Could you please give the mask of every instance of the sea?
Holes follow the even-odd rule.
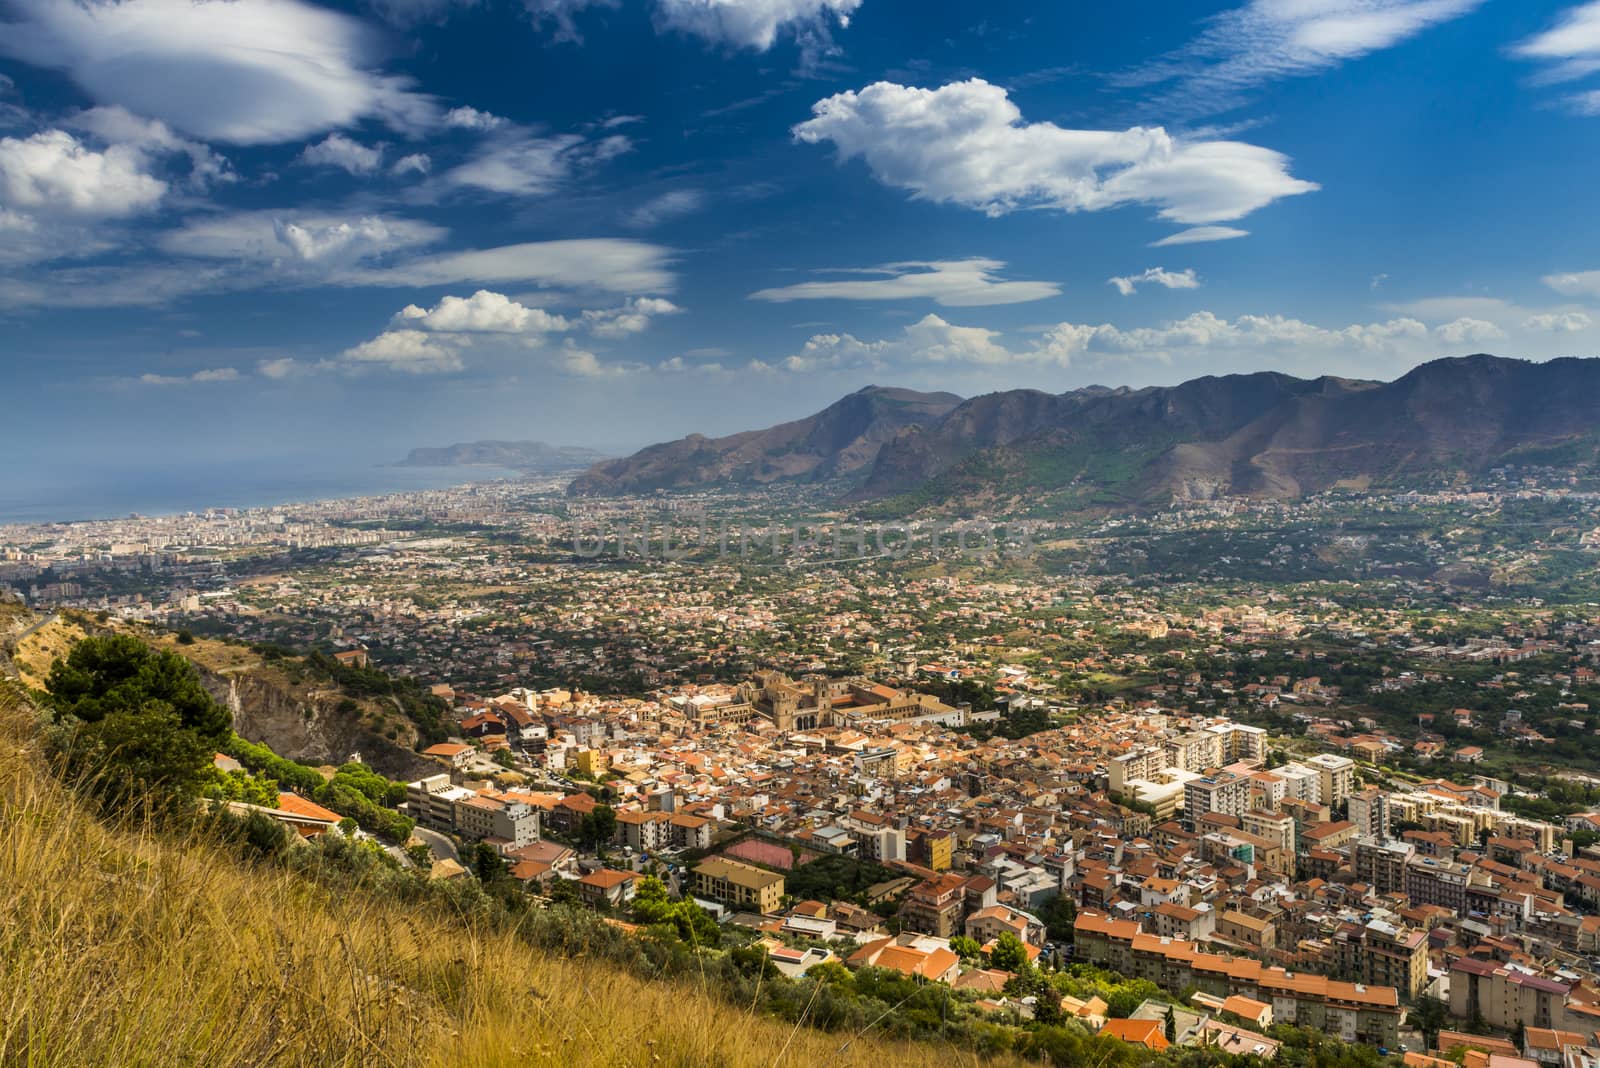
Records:
[[[353,459],[319,457],[263,460],[237,460],[166,465],[83,464],[52,470],[32,469],[20,471],[12,464],[0,476],[0,526],[119,518],[131,515],[160,516],[221,507],[242,508],[263,507],[310,501],[447,488],[474,482],[521,477],[520,472],[492,467],[403,467]]]

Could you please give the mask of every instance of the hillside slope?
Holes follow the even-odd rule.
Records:
[[[815,481],[851,475],[873,463],[882,447],[910,427],[936,421],[960,403],[961,398],[949,393],[920,393],[905,389],[866,387],[811,416],[766,429],[712,439],[696,434],[678,441],[654,445],[630,457],[598,464],[577,478],[568,488],[572,496],[599,496],[734,484],[766,484],[783,481]]]
[[[0,677],[0,887],[0,1063],[46,1068],[96,1066],[392,1066],[549,1066],[553,1068],[745,1065],[949,1066],[978,1063],[975,1055],[937,1045],[901,1045],[828,1034],[751,1016],[686,983],[645,982],[600,961],[539,955],[511,933],[483,931],[467,920],[354,892],[331,893],[278,866],[242,863],[218,846],[107,827],[41,768],[33,711],[12,679]]]
[[[433,766],[415,755],[420,730],[390,698],[369,696],[349,697],[298,658],[271,659],[248,647],[201,637],[185,645],[171,633],[117,624],[98,624],[84,615],[68,614],[39,621],[17,645],[13,659],[25,685],[42,688],[52,660],[66,655],[89,626],[100,632],[129,631],[157,648],[175,652],[195,665],[207,690],[233,713],[235,731],[248,741],[263,744],[285,758],[306,763],[340,765],[359,753],[362,761],[390,778],[405,779],[430,771]]]

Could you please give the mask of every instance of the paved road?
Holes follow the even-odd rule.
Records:
[[[437,858],[454,860],[459,863],[460,859],[458,852],[453,842],[446,836],[432,830],[417,826],[413,832],[426,843]]]
[[[24,641],[43,628],[59,618],[59,613],[53,613],[20,633],[14,640],[16,645]]]

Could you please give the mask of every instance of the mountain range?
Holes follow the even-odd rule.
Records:
[[[805,419],[713,440],[698,434],[595,465],[573,482],[568,492],[581,496],[839,479],[846,501],[888,510],[988,507],[1039,500],[1067,506],[1126,507],[1229,495],[1286,499],[1335,488],[1405,488],[1445,484],[1508,464],[1566,467],[1595,462],[1600,451],[1600,359],[1565,358],[1539,363],[1481,354],[1429,362],[1390,382],[1325,377],[1305,379],[1274,372],[1199,378],[1173,387],[1122,388],[1090,387],[1059,394],[1016,389],[963,400],[951,395],[870,386]]]
[[[672,442],[651,446],[629,457],[596,464],[572,483],[568,492],[576,496],[597,496],[739,484],[760,485],[783,481],[813,482],[856,475],[874,463],[882,447],[913,427],[937,422],[963,401],[950,393],[928,393],[873,386],[855,392],[810,417],[759,430],[713,439],[697,434]]]
[[[536,441],[478,441],[467,443],[459,443],[444,447],[415,448],[396,466],[413,467],[492,466],[538,474],[550,474],[582,469],[606,458],[606,454],[587,448],[555,446]]]

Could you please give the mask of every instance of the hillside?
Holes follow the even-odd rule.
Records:
[[[334,680],[302,658],[277,656],[241,645],[203,638],[181,644],[173,633],[139,630],[138,635],[153,646],[178,653],[195,665],[208,692],[232,711],[235,731],[246,740],[266,745],[285,758],[312,764],[342,764],[357,752],[368,765],[393,778],[408,778],[432,767],[415,755],[415,748],[421,735],[419,726],[393,697],[347,693]],[[12,658],[24,684],[41,688],[53,660],[66,654],[88,628],[106,632],[128,628],[115,624],[99,624],[85,616],[65,615],[31,621],[27,636],[18,643]]]
[[[488,440],[437,447],[414,448],[396,467],[416,467],[490,466],[539,474],[557,473],[585,468],[606,458],[604,454],[591,449],[565,446],[554,446],[538,441],[498,441]]]
[[[930,427],[906,435],[885,447],[852,499],[868,501],[900,497],[907,506],[940,505],[952,501],[997,503],[1071,489],[1081,502],[1118,505],[1230,495],[1289,498],[1339,487],[1413,487],[1444,484],[1509,463],[1592,465],[1600,445],[1600,360],[1563,359],[1541,364],[1480,355],[1428,363],[1390,383],[1360,382],[1327,377],[1309,381],[1273,373],[1200,378],[1175,387],[1077,391],[1056,396],[1019,390],[973,398]]]
[[[923,393],[897,388],[866,387],[811,416],[766,429],[712,439],[696,434],[674,442],[651,446],[630,457],[597,464],[575,480],[568,489],[572,496],[599,496],[737,484],[761,485],[784,481],[811,482],[852,475],[872,465],[882,447],[910,427],[935,422],[961,402],[951,393]]]
[[[974,1056],[945,1046],[893,1044],[831,1035],[740,1012],[691,983],[646,982],[601,961],[536,954],[513,933],[478,930],[464,920],[361,892],[328,893],[285,868],[244,862],[217,845],[198,840],[176,841],[104,825],[42,770],[31,709],[11,680],[0,679],[0,883],[8,889],[0,903],[0,1062],[45,1068],[94,1065],[477,1066],[765,1065],[944,1066],[978,1063]]]

